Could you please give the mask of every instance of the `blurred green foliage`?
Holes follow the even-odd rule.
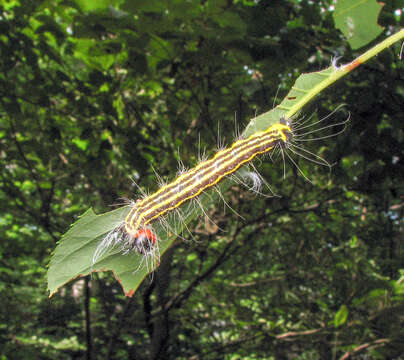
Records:
[[[334,164],[331,171],[299,159],[299,165],[314,183],[308,183],[289,162],[284,179],[282,161],[262,160],[258,168],[279,197],[257,197],[235,186],[224,197],[244,220],[215,203],[208,212],[222,230],[201,218],[190,225],[195,241],[177,241],[162,258],[162,262],[152,279],[146,280],[133,298],[125,298],[119,285],[110,273],[99,273],[88,279],[77,279],[49,300],[46,288],[46,265],[58,239],[81,213],[92,205],[98,213],[109,210],[122,199],[141,196],[131,179],[150,192],[158,188],[153,167],[167,180],[175,175],[179,158],[189,167],[198,162],[198,140],[210,155],[220,140],[230,144],[234,137],[234,113],[240,129],[254,114],[270,110],[277,92],[286,93],[298,74],[327,67],[335,56],[341,56],[340,62],[348,62],[358,55],[335,27],[328,1],[139,1],[1,1],[0,5],[0,297],[0,359],[9,359],[313,359],[350,358],[403,359],[404,279],[403,265],[404,155],[402,62],[398,58],[400,46],[392,47],[325,93],[307,114],[315,111],[321,117],[343,102],[351,113],[350,127],[336,139],[307,143],[307,148]],[[385,3],[378,20],[388,34],[401,26],[402,19],[395,10],[403,7],[402,0]]]

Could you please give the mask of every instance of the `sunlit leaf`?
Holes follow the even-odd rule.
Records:
[[[381,3],[377,3],[376,0],[338,0],[335,10],[333,15],[336,27],[342,31],[353,49],[360,48],[376,38],[384,29],[376,23],[383,4]]]
[[[88,11],[88,12],[92,11],[103,10],[108,9],[108,7],[117,5],[123,1],[124,0],[112,0],[114,1],[108,0],[88,0],[84,1],[76,0],[77,5],[84,11]]]
[[[349,311],[346,305],[342,305],[334,317],[334,325],[336,328],[342,326],[347,320],[349,313]]]

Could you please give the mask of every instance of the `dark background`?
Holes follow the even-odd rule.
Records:
[[[153,167],[166,179],[174,178],[180,157],[187,167],[198,163],[198,139],[211,155],[221,140],[229,144],[234,140],[235,120],[241,131],[251,118],[272,108],[277,90],[279,103],[299,74],[326,68],[337,55],[340,63],[349,62],[365,50],[352,51],[344,36],[335,28],[328,1],[81,1],[6,1],[0,5],[0,338],[0,359],[349,359],[378,359],[404,359],[403,175],[404,171],[403,63],[399,61],[400,44],[394,45],[323,92],[304,114],[322,117],[343,103],[352,116],[346,131],[337,137],[307,144],[307,148],[334,164],[330,170],[299,158],[299,166],[313,182],[306,181],[289,161],[284,179],[282,161],[265,158],[255,164],[278,197],[268,198],[254,195],[236,185],[223,196],[245,219],[241,219],[218,203],[209,208],[209,215],[223,230],[209,224],[202,217],[189,225],[196,241],[178,241],[164,256],[152,280],[146,280],[132,298],[125,298],[120,286],[110,273],[95,274],[90,278],[73,280],[49,300],[46,288],[46,267],[58,239],[86,208],[93,207],[98,212],[107,211],[122,198],[136,199],[140,194],[131,181],[132,176],[140,186],[151,191],[158,189]],[[399,29],[401,17],[393,11],[404,6],[402,1],[386,2],[378,21],[386,29],[376,42]]]

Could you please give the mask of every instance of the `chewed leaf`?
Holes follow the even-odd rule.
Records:
[[[282,102],[272,110],[252,119],[248,125],[244,133],[245,137],[257,131],[261,131],[267,128],[271,125],[278,122],[281,117],[290,118],[301,110],[305,104],[315,97],[322,89],[323,89],[337,80],[336,76],[341,71],[334,66],[332,66],[326,69],[316,72],[303,74],[299,76],[289,92]]]
[[[139,265],[141,260],[140,256],[134,253],[123,256],[117,248],[112,248],[97,262],[93,264],[92,259],[95,251],[100,241],[122,221],[129,210],[129,206],[125,206],[116,210],[100,215],[96,215],[92,209],[87,210],[63,237],[57,246],[50,262],[48,272],[48,288],[51,296],[62,286],[71,280],[78,277],[87,275],[95,271],[113,271],[115,276],[122,286],[127,295],[133,294],[136,289],[147,274]],[[140,270],[134,273],[137,268]]]
[[[280,104],[270,111],[263,114],[252,119],[243,133],[244,136],[248,136],[258,131],[262,131],[278,121],[282,116],[288,119],[299,113],[304,106],[315,98],[321,91],[330,86],[342,77],[346,75],[358,66],[364,63],[385,49],[404,38],[404,29],[389,37],[360,56],[350,63],[338,66],[334,63],[328,68],[316,72],[306,73],[299,76],[289,92]]]
[[[122,243],[114,242],[114,246],[107,247],[98,257],[94,255],[104,239],[112,234],[118,236],[124,220],[130,209],[130,205],[98,216],[91,209],[84,213],[72,227],[63,237],[57,246],[50,263],[48,271],[48,288],[52,296],[59,288],[71,280],[98,271],[112,271],[122,286],[126,295],[132,296],[142,281],[159,263],[159,258],[151,260],[146,267],[144,256],[134,251],[125,255],[122,250]],[[401,30],[365,53],[350,63],[339,67],[333,65],[324,70],[299,76],[289,93],[281,103],[274,109],[251,120],[243,135],[244,139],[259,131],[267,129],[272,125],[279,122],[282,116],[288,119],[299,112],[305,105],[324,89],[395,42],[404,38],[404,30]],[[187,229],[187,225],[192,219],[205,212],[190,202],[181,206],[182,200],[176,197],[180,213],[165,216],[161,225],[158,220],[153,225],[153,231],[157,234],[158,244],[158,256],[162,256],[165,252],[182,233],[183,228]],[[199,181],[195,186],[199,186],[201,190],[198,202],[204,209],[209,204],[215,204],[220,196],[213,189],[206,197],[205,190],[209,186],[201,187],[204,182]],[[222,177],[232,174],[229,168],[238,169],[235,163],[221,161],[222,166],[211,166],[217,173],[222,171]],[[225,190],[233,183],[229,180],[219,183],[220,189]],[[258,178],[253,178],[252,189],[257,189]],[[250,150],[248,140],[243,143],[243,150]],[[248,158],[239,156],[237,165],[245,164],[242,160]],[[259,149],[253,152],[254,156],[263,152]],[[278,123],[275,127],[286,126]],[[233,151],[237,152],[237,147],[233,147]],[[267,138],[266,145],[271,144]],[[227,154],[231,154],[230,150],[226,150]],[[177,189],[182,190],[178,183]],[[171,204],[172,209],[177,208]],[[257,143],[256,139],[253,144]]]
[[[120,225],[129,211],[129,205],[97,216],[91,208],[80,217],[58,243],[50,262],[47,275],[48,281],[48,289],[51,296],[62,286],[75,278],[88,275],[93,272],[104,271],[112,271],[116,279],[122,285],[125,295],[132,296],[145,277],[159,265],[158,261],[149,260],[149,264],[145,264],[145,260],[142,255],[134,251],[123,255],[121,245],[109,248],[100,258],[93,262],[94,254],[97,248],[104,238]],[[162,255],[172,244],[176,237],[167,235],[166,231],[157,224],[154,228],[159,238],[159,254]],[[169,218],[166,219],[172,223],[172,228],[175,233],[180,233],[184,224]],[[188,221],[196,216],[188,206],[187,211],[191,212]]]

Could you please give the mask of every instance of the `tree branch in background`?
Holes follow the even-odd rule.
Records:
[[[359,352],[368,348],[373,348],[383,346],[389,342],[390,342],[390,339],[379,339],[372,342],[367,343],[363,344],[344,354],[340,359],[341,360],[347,360],[351,358],[351,357]]]

